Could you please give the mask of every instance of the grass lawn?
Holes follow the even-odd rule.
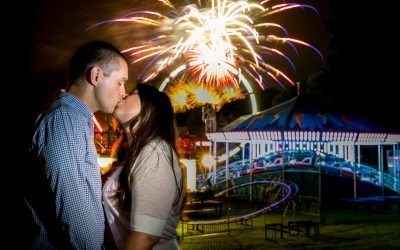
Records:
[[[375,249],[381,250],[386,249],[400,249],[400,211],[398,207],[392,207],[388,212],[377,212],[357,211],[349,209],[322,211],[321,216],[320,235],[317,239],[313,237],[313,230],[310,237],[306,237],[304,233],[297,235],[292,235],[284,234],[282,239],[277,235],[276,240],[269,236],[269,240],[265,240],[264,222],[279,221],[281,217],[280,211],[275,211],[266,215],[266,217],[262,216],[253,219],[253,225],[242,230],[231,231],[229,236],[227,232],[211,235],[203,235],[186,237],[181,241],[180,246],[181,250],[210,249],[298,249]],[[284,222],[289,219],[285,217]]]

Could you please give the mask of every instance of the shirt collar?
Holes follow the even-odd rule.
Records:
[[[93,116],[93,111],[84,103],[81,100],[75,96],[68,92],[65,92],[60,94],[59,99],[60,101],[65,103],[73,107],[79,112],[86,116],[91,117]]]

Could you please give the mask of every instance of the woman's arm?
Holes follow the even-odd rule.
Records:
[[[132,173],[131,183],[132,187],[131,194],[132,198],[131,217],[131,233],[126,243],[126,249],[150,249],[159,242],[159,240],[163,233],[165,225],[171,212],[172,206],[175,200],[177,189],[170,161],[165,155],[164,151],[168,150],[166,143],[158,141],[153,141],[147,146],[142,151],[139,155],[138,160],[138,164],[134,166],[135,172]]]
[[[151,250],[154,245],[159,241],[160,237],[155,236],[148,234],[140,232],[134,232],[136,231],[130,233],[130,235],[125,243],[123,250],[131,250],[133,249],[138,250]]]

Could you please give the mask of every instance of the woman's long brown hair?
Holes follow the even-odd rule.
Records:
[[[179,192],[176,202],[179,202],[181,197],[183,187],[182,178],[178,181],[173,165],[173,157],[177,157],[176,142],[176,123],[172,105],[170,100],[166,94],[160,91],[152,85],[143,83],[139,83],[136,88],[140,97],[141,107],[139,114],[132,118],[129,126],[130,132],[133,136],[133,140],[126,153],[126,156],[121,173],[119,177],[119,187],[117,191],[117,198],[119,203],[122,208],[127,209],[131,208],[131,189],[129,179],[129,174],[141,150],[151,141],[157,138],[159,138],[166,142],[170,145],[171,150],[168,154],[171,168],[175,177],[175,181]]]

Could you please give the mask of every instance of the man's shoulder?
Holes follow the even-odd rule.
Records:
[[[72,107],[66,104],[58,102],[54,102],[44,111],[36,118],[34,130],[35,131],[47,130],[49,129],[53,131],[62,131],[67,132],[63,129],[66,129],[73,133],[81,131],[81,128],[88,126],[88,121],[91,117],[85,117],[82,113],[78,112]],[[48,125],[53,124],[50,126]]]
[[[44,119],[50,119],[56,117],[70,117],[73,119],[75,119],[82,116],[83,115],[76,111],[76,109],[67,103],[57,100],[56,100],[51,103],[39,114],[38,118],[39,120]]]

